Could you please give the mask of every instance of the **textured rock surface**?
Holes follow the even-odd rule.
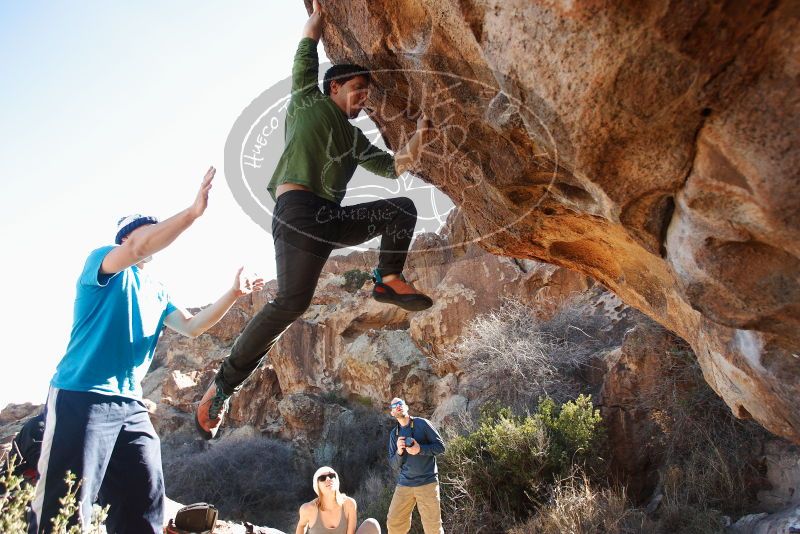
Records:
[[[10,404],[8,405],[0,411],[0,424],[5,425],[23,420],[23,421],[32,416],[37,414],[43,406],[30,403],[24,403],[22,404]]]
[[[432,418],[438,427],[458,428],[467,414],[473,417],[486,396],[486,380],[470,374],[452,361],[441,359],[473,318],[501,305],[503,296],[529,303],[544,320],[569,309],[570,324],[597,316],[591,335],[603,341],[583,377],[603,410],[612,444],[611,458],[628,483],[632,498],[645,498],[651,493],[658,461],[647,449],[646,412],[637,400],[643,390],[665,378],[660,374],[659,355],[672,347],[677,338],[645,318],[585,276],[556,266],[493,256],[475,245],[448,247],[461,223],[455,219],[445,235],[419,238],[409,261],[408,277],[439,301],[433,310],[413,314],[371,301],[369,281],[361,287],[348,283],[376,262],[374,251],[334,257],[327,264],[310,310],[284,334],[269,359],[234,397],[222,440],[198,445],[209,448],[237,435],[268,436],[289,440],[306,465],[345,465],[345,472],[385,461],[385,438],[392,423],[381,411],[386,400],[396,395],[406,397],[415,413]],[[166,330],[160,340],[154,365],[143,384],[152,418],[165,444],[198,443],[192,420],[193,407],[247,320],[274,294],[274,282],[265,291],[240,300],[228,316],[207,333],[192,340]],[[780,440],[768,444],[763,456],[771,486],[760,495],[761,510],[778,512],[797,503],[796,489],[800,480],[797,449]],[[0,415],[14,430],[36,406],[12,406]],[[361,448],[353,447],[355,435]]]
[[[612,467],[621,479],[628,481],[627,489],[635,500],[640,501],[648,497],[655,487],[658,476],[657,470],[659,463],[655,458],[651,447],[647,445],[652,438],[653,427],[649,424],[650,413],[640,399],[643,393],[654,388],[664,377],[659,360],[675,343],[674,337],[662,329],[640,324],[627,334],[621,347],[610,352],[606,357],[604,363],[606,371],[598,401],[602,408],[602,414],[610,436],[615,437],[610,442],[610,459]]]
[[[424,235],[416,241],[408,262],[407,278],[437,299],[437,306],[423,313],[410,314],[400,308],[375,302],[370,296],[371,282],[355,288],[347,284],[348,273],[368,271],[376,262],[374,251],[332,257],[326,266],[309,310],[281,336],[266,365],[262,365],[232,399],[229,426],[252,426],[271,436],[315,442],[340,412],[329,407],[338,399],[379,409],[394,396],[403,396],[416,413],[431,416],[438,408],[437,420],[450,419],[470,402],[462,394],[454,369],[439,365],[439,357],[473,318],[499,306],[505,297],[538,304],[545,315],[575,291],[584,291],[592,284],[587,277],[552,265],[497,257],[472,244],[448,249],[449,236]],[[147,398],[155,404],[152,416],[157,429],[163,433],[192,432],[191,411],[246,322],[274,293],[274,282],[265,291],[241,300],[216,327],[192,340],[166,330],[158,347],[153,367],[142,384]],[[458,230],[460,221],[451,221],[450,232]],[[467,395],[474,400],[481,392],[471,391]],[[603,291],[613,301],[612,307],[621,303]]]
[[[28,419],[36,415],[43,409],[43,405],[34,405],[30,403],[25,403],[21,404],[9,404],[0,411],[0,452],[4,452],[10,449],[12,440],[17,433]]]
[[[765,444],[764,459],[767,470],[767,477],[770,487],[758,493],[758,498],[764,509],[770,511],[775,512],[791,507],[800,508],[800,447],[789,444],[782,440],[774,440]]]
[[[794,507],[772,514],[762,513],[749,515],[742,518],[728,528],[727,532],[731,534],[790,534],[800,531],[800,507]]]
[[[708,381],[739,417],[752,417],[778,435],[800,442],[800,224],[800,9],[797,1],[759,1],[735,4],[670,0],[640,3],[567,2],[515,0],[354,0],[327,3],[328,21],[323,38],[327,55],[335,61],[357,62],[375,70],[369,104],[389,146],[397,148],[414,125],[408,116],[421,108],[433,118],[440,135],[428,147],[418,173],[450,196],[465,216],[470,237],[481,237],[481,245],[494,253],[549,262],[593,276],[622,298],[692,344]]]

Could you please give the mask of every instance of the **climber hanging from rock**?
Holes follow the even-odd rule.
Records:
[[[407,144],[393,156],[371,144],[361,130],[348,121],[357,117],[364,108],[371,80],[369,71],[359,65],[337,64],[325,73],[322,93],[318,86],[319,65],[317,47],[323,28],[325,13],[318,1],[314,0],[312,14],[306,23],[295,55],[292,73],[292,95],[287,111],[284,149],[268,187],[276,203],[273,216],[273,237],[275,246],[278,287],[277,295],[247,325],[200,401],[195,418],[198,430],[207,440],[215,436],[224,418],[229,398],[257,367],[279,337],[310,305],[322,268],[333,250],[363,243],[382,235],[378,266],[375,270],[373,296],[378,301],[397,305],[413,312],[432,306],[432,300],[407,283],[402,274],[417,218],[415,205],[409,198],[394,198],[348,206],[340,205],[357,165],[386,178],[395,179],[418,160],[426,130],[432,125],[422,113],[417,121],[416,131]]]

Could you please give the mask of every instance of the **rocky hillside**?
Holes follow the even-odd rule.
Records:
[[[285,438],[318,437],[333,404],[324,399],[338,398],[381,410],[391,397],[401,394],[415,412],[427,414],[439,422],[469,408],[470,400],[480,398],[482,392],[458,381],[463,371],[447,354],[474,317],[499,307],[507,299],[536,306],[544,318],[557,312],[561,303],[574,292],[585,295],[585,312],[606,317],[617,339],[621,339],[630,309],[585,276],[538,262],[497,257],[473,245],[447,247],[460,225],[456,220],[447,234],[439,235],[427,234],[416,240],[405,272],[409,280],[432,296],[436,304],[427,311],[412,313],[371,300],[368,274],[378,257],[373,251],[333,257],[325,268],[310,310],[282,336],[267,361],[233,398],[230,422],[232,426],[250,425],[267,434]],[[220,323],[204,335],[192,340],[165,330],[153,366],[144,383],[145,396],[153,402],[157,428],[172,433],[191,426],[185,414],[189,413],[247,320],[275,293],[274,280],[261,292],[241,301]]]
[[[465,216],[470,236],[494,254],[538,260],[591,275],[623,300],[691,343],[708,381],[740,418],[752,417],[774,433],[800,443],[800,190],[800,64],[800,20],[797,1],[720,2],[667,0],[639,3],[561,2],[518,0],[352,0],[325,3],[328,22],[322,39],[327,55],[335,62],[356,62],[374,70],[369,106],[389,146],[398,147],[413,126],[409,115],[420,109],[432,117],[440,136],[428,146],[419,174],[450,196]]]
[[[431,418],[439,426],[457,430],[461,420],[471,420],[486,399],[515,399],[514,390],[538,391],[516,380],[510,367],[493,376],[490,370],[472,368],[452,350],[479,316],[500,309],[508,301],[534,309],[538,320],[553,325],[555,336],[570,340],[568,348],[550,347],[571,358],[576,381],[567,384],[566,397],[581,391],[592,393],[608,428],[612,468],[636,501],[657,506],[663,490],[664,445],[656,436],[689,431],[685,428],[664,428],[652,425],[670,400],[659,396],[664,384],[688,390],[694,377],[681,374],[679,355],[691,364],[696,358],[684,342],[582,274],[530,260],[515,260],[489,254],[476,245],[447,246],[460,238],[463,221],[455,215],[444,235],[424,235],[415,242],[406,276],[435,299],[435,307],[415,314],[375,302],[368,296],[372,285],[365,274],[377,260],[373,251],[332,258],[326,267],[310,310],[284,334],[267,362],[236,394],[225,432],[226,436],[269,436],[289,441],[307,465],[358,465],[357,471],[381,462],[388,418],[374,417],[394,395],[406,398],[414,412]],[[153,368],[145,381],[146,395],[153,403],[153,418],[162,436],[184,436],[172,443],[194,440],[191,409],[247,320],[275,291],[274,281],[265,291],[241,302],[217,327],[195,340],[165,332]],[[758,466],[758,481],[750,481],[754,508],[764,512],[797,511],[800,482],[800,450],[784,441],[764,435],[750,442],[746,461]],[[348,456],[352,443],[342,428],[364,437],[375,449]],[[689,397],[680,402],[707,402]]]
[[[204,335],[192,340],[165,330],[144,388],[154,423],[163,439],[168,488],[188,485],[174,479],[196,471],[201,454],[217,454],[228,458],[238,439],[269,469],[276,462],[293,462],[287,486],[293,486],[308,469],[323,464],[345,466],[355,486],[384,461],[385,437],[391,422],[382,412],[392,396],[406,397],[414,412],[430,418],[440,427],[456,433],[465,421],[473,420],[485,400],[531,403],[525,394],[573,397],[579,392],[591,392],[608,428],[612,473],[626,485],[633,501],[654,506],[663,498],[666,450],[676,445],[670,435],[686,433],[688,428],[658,421],[669,400],[661,393],[692,389],[692,381],[703,380],[684,373],[696,359],[687,344],[629,306],[585,275],[531,260],[516,260],[493,255],[476,245],[463,245],[464,219],[454,214],[443,235],[424,235],[415,241],[406,276],[435,299],[435,307],[415,314],[372,301],[367,273],[376,260],[374,251],[334,257],[327,264],[310,310],[284,334],[269,359],[235,396],[222,438],[209,446],[195,435],[192,418],[194,404],[247,321],[275,292],[274,280],[264,291],[241,300],[220,323]],[[483,332],[491,343],[503,343],[509,354],[497,354],[498,364],[476,367],[455,350],[465,337],[475,337],[475,319],[510,306],[532,310],[535,323],[547,324],[555,343],[540,365],[562,358],[564,379],[516,367],[521,352],[533,349],[496,336],[525,338],[528,323],[506,333]],[[752,448],[741,460],[758,467],[742,469],[756,477],[742,491],[750,496],[753,510],[789,514],[799,510],[800,450],[784,440],[763,435],[745,443]],[[289,492],[285,503],[269,503],[282,511],[267,517],[271,525],[289,530],[300,498]],[[8,436],[37,406],[9,406],[0,416]],[[786,520],[775,515],[747,520],[786,524]],[[530,385],[530,377],[543,379],[545,390]],[[243,479],[243,486],[264,484],[263,479]],[[687,396],[682,402],[708,402],[705,398]],[[281,440],[268,446],[257,440],[266,437]],[[236,511],[249,518],[253,507]],[[353,448],[355,435],[366,445]]]
[[[449,196],[457,206],[444,234],[420,236],[409,259],[408,277],[436,300],[434,308],[413,314],[371,301],[365,273],[377,262],[374,251],[330,259],[310,310],[284,334],[269,359],[236,395],[223,440],[251,436],[279,438],[301,453],[305,465],[379,461],[379,456],[347,456],[341,428],[357,428],[369,443],[380,443],[388,422],[377,414],[392,396],[405,396],[414,411],[455,430],[488,399],[499,396],[510,402],[531,391],[515,380],[514,368],[476,367],[455,350],[478,318],[511,302],[534,309],[538,323],[547,324],[581,361],[566,362],[564,391],[592,393],[608,427],[611,467],[638,503],[657,509],[675,472],[664,467],[685,427],[667,413],[665,391],[685,405],[712,406],[715,399],[691,397],[699,389],[690,372],[698,361],[705,380],[740,420],[755,420],[772,433],[725,434],[752,448],[742,457],[750,477],[741,484],[762,516],[743,518],[734,532],[784,532],[800,521],[800,247],[800,6],[796,0],[757,0],[746,3],[666,0],[610,3],[509,0],[352,0],[327,3],[323,45],[333,62],[358,62],[374,72],[369,106],[389,148],[402,146],[420,110],[432,117],[437,133],[415,172]],[[246,322],[275,293],[274,281],[264,291],[241,301],[216,328],[194,340],[166,332],[144,386],[157,429],[173,443],[194,443],[191,409]],[[33,406],[7,408],[0,417],[10,433]]]

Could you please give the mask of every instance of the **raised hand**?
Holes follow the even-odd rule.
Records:
[[[243,275],[243,267],[240,267],[237,271],[232,289],[237,298],[241,296],[246,295],[255,291],[259,291],[263,289],[265,284],[263,278],[251,278],[247,275]]]
[[[303,35],[305,37],[309,37],[319,42],[322,33],[322,29],[324,21],[324,13],[318,0],[313,0],[312,5],[313,10],[311,15],[304,26]]]
[[[193,204],[190,206],[189,211],[193,218],[198,218],[202,216],[208,205],[208,195],[212,186],[212,182],[216,172],[215,168],[211,166],[205,175]]]
[[[433,125],[431,121],[425,113],[421,112],[416,122],[416,127],[418,131],[432,129]]]
[[[434,132],[433,127],[433,123],[424,112],[420,112],[420,116],[418,118],[416,122],[416,133],[420,135],[421,143],[427,143],[431,136]]]

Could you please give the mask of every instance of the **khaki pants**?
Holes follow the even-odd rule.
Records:
[[[388,513],[387,522],[388,534],[407,534],[411,526],[412,512],[416,504],[419,511],[425,534],[443,534],[440,506],[439,484],[436,482],[417,487],[396,486]]]

